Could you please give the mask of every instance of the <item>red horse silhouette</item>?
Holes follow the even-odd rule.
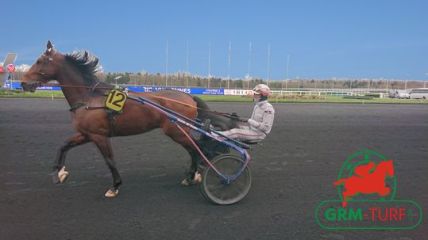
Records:
[[[342,206],[345,207],[347,206],[347,200],[360,193],[365,194],[372,194],[376,193],[380,196],[386,196],[390,193],[391,189],[388,187],[386,187],[385,178],[394,176],[394,171],[392,159],[391,160],[383,161],[376,165],[376,164],[371,161],[369,163],[356,167],[354,171],[355,175],[347,178],[343,178],[335,181],[334,185],[336,186],[344,184],[344,189],[342,193]]]

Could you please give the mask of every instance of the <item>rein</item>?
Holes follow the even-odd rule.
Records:
[[[182,105],[187,106],[191,108],[196,108],[194,109],[200,110],[222,116],[233,119],[240,120],[238,116],[234,116],[233,114],[222,112],[207,110],[202,108],[196,107],[186,103],[184,103],[180,101],[173,99],[165,97],[157,96],[151,96],[154,98],[161,99],[174,102]]]
[[[77,85],[73,85],[55,84],[45,84],[40,86],[53,87],[61,87],[78,88],[83,88],[92,89],[93,92],[96,89],[111,89],[114,87],[99,87],[97,86],[101,83],[99,82],[98,82],[93,86]]]
[[[158,99],[161,99],[173,102],[192,108],[215,114],[221,116],[240,121],[244,121],[239,118],[239,117],[229,113],[214,111],[209,110],[201,108],[173,99],[165,97],[152,95],[151,97]],[[115,88],[113,87],[103,87],[97,86],[102,82],[97,82],[94,86],[76,85],[53,84],[45,84],[41,86],[52,87],[57,87],[78,88],[82,88],[91,89],[91,92],[95,91],[95,89],[105,89],[107,90]],[[102,108],[100,107],[87,107],[86,109],[90,110]],[[135,93],[137,92],[129,91],[131,93]]]

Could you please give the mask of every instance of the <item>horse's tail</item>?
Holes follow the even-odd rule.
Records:
[[[209,110],[209,106],[200,98],[196,96],[192,96],[194,101],[196,102],[197,106],[198,117],[200,120],[204,120],[208,117],[206,115],[205,117],[206,111],[204,110]]]
[[[200,98],[196,96],[192,96],[194,101],[197,103],[197,107],[200,109],[210,110],[209,109],[209,108],[207,104]]]
[[[202,121],[206,121],[204,120],[209,119],[211,120],[211,124],[218,130],[222,130],[223,131],[238,127],[238,121],[222,115],[221,113],[218,113],[214,111],[211,111],[209,107],[203,100],[196,96],[193,96],[193,100],[196,102],[198,110],[197,109],[198,114],[197,118]]]

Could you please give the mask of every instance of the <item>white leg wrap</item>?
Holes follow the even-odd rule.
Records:
[[[194,178],[194,182],[197,183],[201,183],[202,181],[202,176],[199,172],[195,172]]]
[[[60,171],[58,173],[58,178],[60,182],[61,183],[62,183],[66,180],[69,175],[69,172],[65,170],[65,166],[63,167],[62,167]]]
[[[119,191],[118,189],[114,190],[115,189],[110,189],[105,193],[105,197],[109,198],[113,198],[117,196],[119,192]]]

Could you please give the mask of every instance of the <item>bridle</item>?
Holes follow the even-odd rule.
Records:
[[[99,81],[97,81],[93,86],[81,85],[75,85],[57,84],[44,84],[39,86],[46,87],[56,87],[73,88],[82,88],[91,89],[91,92],[95,91],[97,89],[104,89],[108,90],[109,89],[113,89],[113,87],[103,87],[97,86],[102,83]]]

